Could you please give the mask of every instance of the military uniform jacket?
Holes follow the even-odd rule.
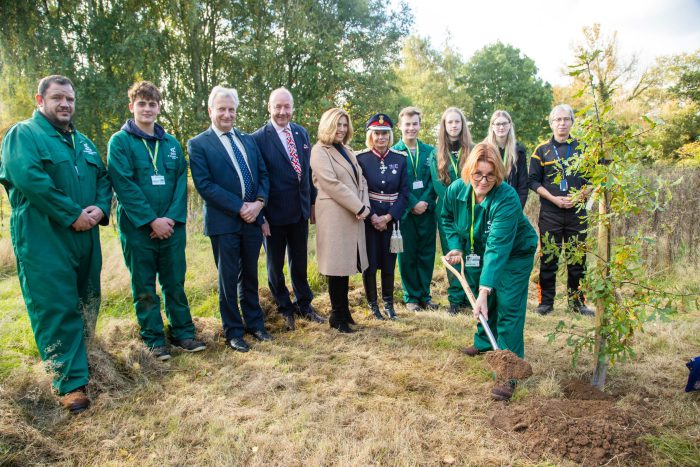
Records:
[[[144,135],[133,122],[127,122],[122,129],[111,137],[108,146],[108,171],[117,196],[117,217],[120,227],[142,228],[159,217],[167,217],[178,223],[185,223],[187,216],[187,164],[180,144],[173,136],[164,132],[161,126],[156,126],[156,138],[150,137],[149,147],[153,153],[155,139],[159,140],[156,164],[158,175],[164,176],[164,185],[155,185],[152,180],[155,170],[151,157],[144,143]]]
[[[572,189],[579,190],[586,184],[586,180],[577,173],[565,173],[570,158],[581,153],[577,139],[569,138],[565,143],[558,143],[552,136],[550,140],[538,146],[531,157],[529,170],[528,181],[529,188],[536,192],[541,185],[554,196],[566,196],[570,194]],[[564,211],[550,201],[540,197],[542,209],[550,211]],[[565,177],[568,185],[568,190],[562,190],[559,182],[555,181],[560,174]]]
[[[407,160],[405,155],[390,149],[382,162],[370,149],[366,149],[357,155],[357,161],[362,169],[362,173],[366,180],[369,192],[371,213],[380,216],[390,214],[394,220],[400,220],[403,216],[408,203]],[[381,195],[390,195],[398,192],[398,196],[394,202],[384,202],[372,199],[374,193]]]
[[[112,194],[111,187],[106,170],[93,142],[80,132],[73,131],[73,140],[64,138],[39,111],[35,110],[31,118],[17,124],[8,131],[2,142],[2,162],[0,166],[0,181],[6,188],[12,209],[11,217],[13,228],[26,229],[22,235],[42,237],[52,230],[76,233],[70,227],[81,214],[84,208],[94,204],[105,213],[100,225],[108,225]]]
[[[491,190],[480,204],[472,205],[472,186],[460,179],[450,185],[446,191],[441,217],[448,244],[448,250],[459,250],[468,255],[472,250],[470,235],[472,213],[474,209],[474,239],[473,252],[481,257],[480,285],[493,288],[499,283],[500,275],[509,259],[531,257],[537,249],[538,238],[534,229],[523,213],[516,191],[506,183],[502,183]]]
[[[430,160],[432,154],[435,148],[417,139],[417,154],[411,154],[403,141],[400,141],[391,148],[406,154],[407,170],[408,202],[407,201],[406,215],[410,214],[410,210],[420,201],[425,201],[428,205],[427,212],[434,211],[436,203],[436,195],[432,186]],[[414,188],[416,181],[422,182],[422,187],[418,188]]]

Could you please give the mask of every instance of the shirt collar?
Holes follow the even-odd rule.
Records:
[[[291,133],[291,129],[289,124],[288,124],[284,127],[282,127],[278,125],[271,119],[270,122],[275,129],[278,134],[282,133],[288,127]]]
[[[219,129],[219,128],[212,124],[211,128],[219,138],[220,138],[225,135],[226,132],[223,131]],[[235,135],[235,128],[233,128],[229,131],[234,135]]]

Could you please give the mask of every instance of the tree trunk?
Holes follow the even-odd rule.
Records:
[[[598,389],[602,389],[605,383],[609,359],[605,350],[606,344],[606,339],[602,332],[603,318],[605,307],[605,303],[602,298],[598,298],[596,302],[596,312],[595,319],[596,339],[594,353],[594,357],[596,364],[591,384]],[[609,273],[608,268],[610,257],[610,240],[611,234],[609,222],[606,218],[608,212],[609,202],[609,194],[605,188],[601,188],[601,194],[599,204],[599,213],[600,219],[598,227],[598,240],[597,244],[598,256],[598,270],[605,281]]]

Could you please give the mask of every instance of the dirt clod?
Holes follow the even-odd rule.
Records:
[[[496,374],[496,384],[502,384],[511,380],[520,380],[528,378],[533,374],[532,368],[530,364],[516,356],[513,352],[506,350],[498,350],[486,353],[485,358],[486,362]]]
[[[562,387],[563,393],[568,399],[585,400],[612,400],[612,397],[604,392],[588,383],[578,379],[570,379],[563,382]]]

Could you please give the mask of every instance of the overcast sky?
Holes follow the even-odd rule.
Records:
[[[451,46],[468,59],[477,50],[488,44],[499,41],[513,45],[536,62],[541,77],[555,86],[566,84],[569,80],[560,71],[573,59],[571,44],[582,41],[581,27],[600,22],[604,36],[617,31],[620,50],[626,57],[636,52],[642,64],[653,64],[655,56],[700,50],[700,0],[477,0],[406,0],[413,10],[416,22],[412,33],[430,39],[434,47],[440,49],[449,36]]]

